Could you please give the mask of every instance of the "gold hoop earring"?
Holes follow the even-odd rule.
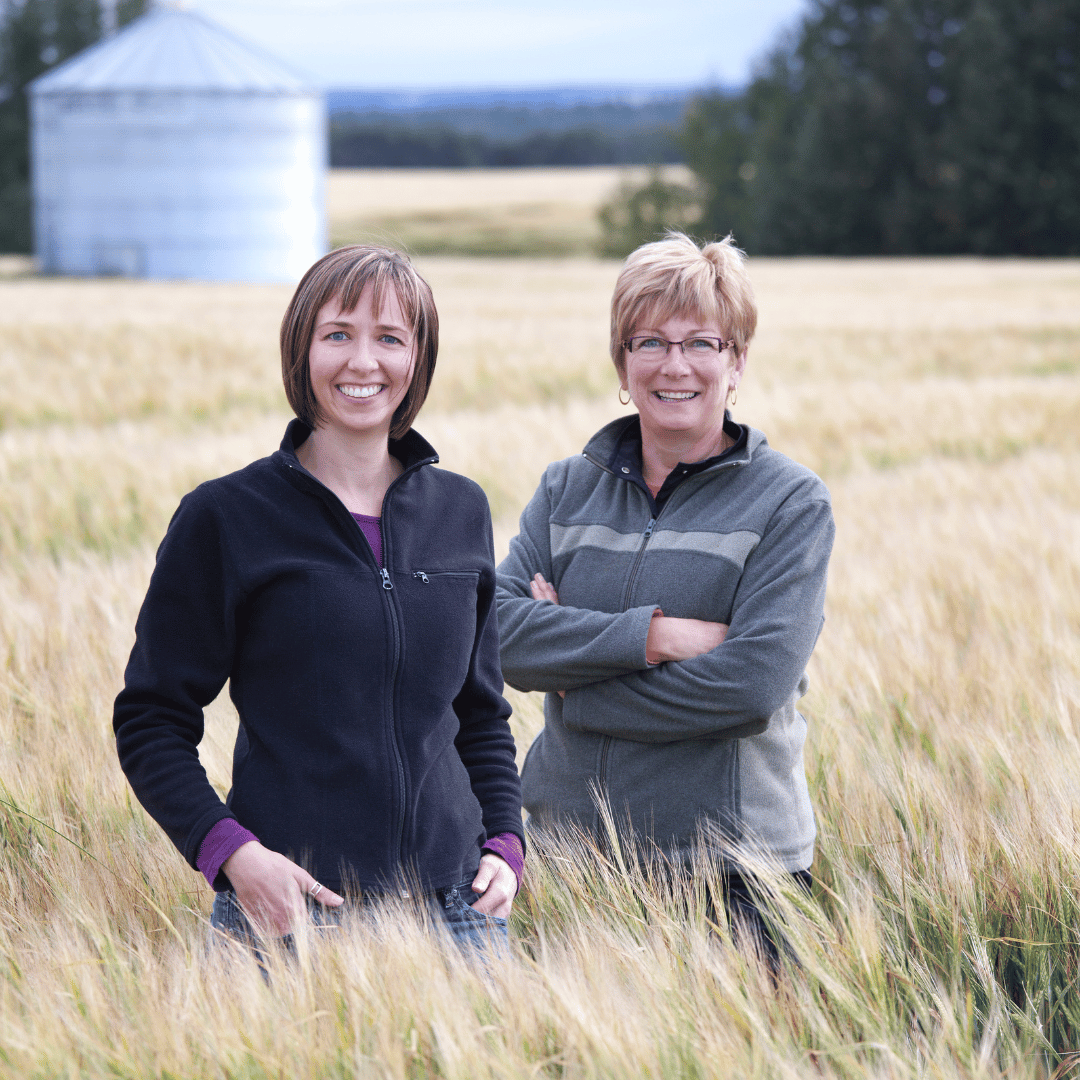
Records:
[[[729,393],[731,407],[735,405],[737,401],[737,387],[732,387]]]
[[[619,403],[625,406],[631,403],[631,397],[628,391],[624,391],[624,389],[620,387],[618,394]],[[624,402],[622,394],[625,392],[627,396]]]

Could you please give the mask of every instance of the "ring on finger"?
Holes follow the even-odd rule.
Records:
[[[307,890],[309,894],[313,899],[317,899],[319,894],[323,890],[324,886],[320,883],[316,882]]]

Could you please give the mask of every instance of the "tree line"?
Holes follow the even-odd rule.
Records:
[[[674,162],[683,160],[674,129],[610,133],[592,128],[533,132],[517,137],[496,137],[480,132],[455,130],[449,127],[416,128],[410,125],[368,124],[334,118],[330,130],[330,162],[332,167],[505,167],[637,164],[643,161]]]
[[[26,87],[35,78],[99,40],[105,28],[99,0],[2,0],[0,7],[0,252],[29,252],[32,244],[29,139],[29,105]],[[122,26],[144,12],[149,0],[119,0],[115,8],[116,25]]]
[[[731,233],[753,254],[890,254],[1077,255],[1080,243],[1080,0],[810,0],[808,12],[765,59],[741,94],[702,94],[689,105],[678,140],[699,183],[694,187],[666,184],[657,175],[645,189],[623,190],[601,214],[607,253],[618,254],[676,224],[706,236]]]
[[[331,110],[330,157],[333,167],[514,167],[670,163],[684,160],[676,137],[689,95],[673,93],[632,102],[615,99],[567,103],[502,101],[494,91],[490,100],[435,104],[425,101],[413,108],[334,108],[336,100],[346,96],[341,92],[328,95]]]

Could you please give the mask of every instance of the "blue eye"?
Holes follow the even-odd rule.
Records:
[[[717,343],[714,339],[704,338],[694,338],[685,342],[685,348],[692,351],[704,353],[711,352],[718,352]]]
[[[347,335],[345,331],[338,330],[340,331],[334,331],[327,335],[327,340],[336,341],[342,341],[347,340]]]
[[[379,337],[379,342],[386,345],[397,346],[402,346],[405,344],[401,340],[392,334],[386,333]]]

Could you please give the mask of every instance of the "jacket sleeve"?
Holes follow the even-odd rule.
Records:
[[[598,733],[638,742],[661,743],[705,737],[744,736],[762,731],[773,713],[791,698],[802,677],[822,626],[827,567],[835,534],[829,501],[817,499],[793,508],[779,508],[747,562],[734,598],[732,619],[725,641],[712,651],[686,661],[672,662],[567,692],[561,716],[568,729]]]
[[[509,553],[498,569],[498,611],[503,676],[517,690],[550,692],[581,687],[647,668],[646,642],[655,604],[610,614],[531,598],[530,581],[538,571],[557,588],[550,545],[552,502],[549,471],[520,517],[519,534],[511,541]]]
[[[469,776],[472,790],[480,804],[487,838],[503,833],[514,833],[524,843],[521,784],[516,764],[515,742],[509,725],[510,705],[502,695],[503,682],[499,659],[499,634],[495,598],[494,552],[490,514],[485,497],[478,491],[481,505],[476,508],[476,529],[484,531],[483,545],[485,552],[478,583],[475,637],[466,681],[454,701],[454,709],[461,725],[454,743]]]
[[[192,867],[196,867],[199,848],[205,835],[216,822],[232,815],[211,785],[199,760],[197,748],[204,732],[203,709],[218,695],[230,673],[234,656],[237,579],[230,566],[223,519],[210,493],[199,488],[182,501],[159,548],[155,568],[136,624],[136,641],[125,672],[125,685],[115,701],[113,723],[120,763],[140,803],[159,824]]]

